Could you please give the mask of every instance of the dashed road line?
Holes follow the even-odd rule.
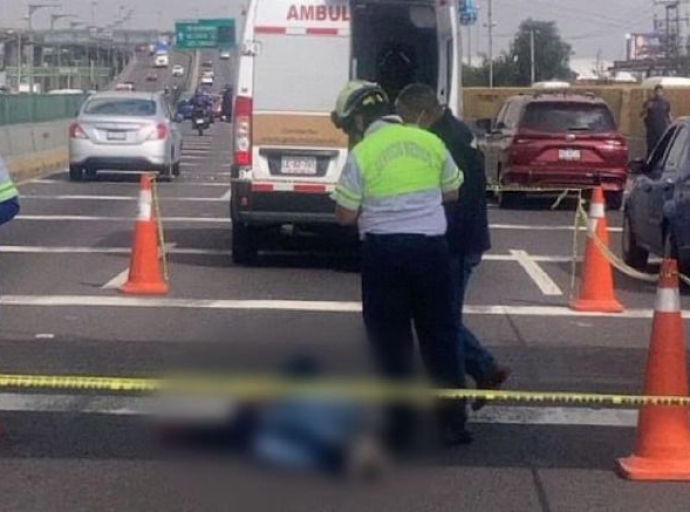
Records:
[[[562,290],[527,252],[522,250],[510,250],[510,254],[515,257],[515,259],[541,291],[543,295],[550,296],[563,296]]]
[[[118,274],[104,285],[103,284],[102,289],[109,290],[118,289],[122,287],[126,282],[128,278],[129,274],[129,268],[128,268]]]

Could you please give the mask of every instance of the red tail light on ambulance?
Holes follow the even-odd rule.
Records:
[[[252,147],[251,138],[252,126],[253,102],[251,98],[237,96],[235,101],[234,114],[235,118],[234,129],[234,161],[235,165],[244,167],[252,165]]]

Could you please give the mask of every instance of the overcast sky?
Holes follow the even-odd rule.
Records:
[[[654,10],[653,0],[493,0],[494,10],[494,19],[497,24],[495,42],[498,51],[506,48],[520,21],[530,16],[542,20],[556,20],[565,39],[573,45],[577,58],[595,57],[599,49],[605,59],[617,59],[625,56],[625,36],[626,32],[647,31],[651,29]],[[156,28],[159,24],[166,28],[171,27],[175,19],[202,17],[237,16],[242,0],[98,0],[96,11],[96,25],[105,25],[118,15],[119,5],[134,9],[133,28]],[[52,0],[0,0],[0,18],[6,26],[18,26],[30,3],[52,3]],[[473,48],[486,53],[487,45],[487,29],[482,26],[486,21],[488,0],[475,0],[480,8],[481,22],[472,30]],[[90,21],[92,0],[55,0],[63,6],[63,12],[78,14],[84,21]],[[50,10],[35,13],[34,24],[36,28],[46,27],[49,22]]]

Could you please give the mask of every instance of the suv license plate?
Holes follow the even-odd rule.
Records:
[[[109,140],[118,141],[122,141],[126,140],[126,132],[110,131],[107,134],[107,139]]]
[[[317,174],[317,159],[314,157],[283,157],[281,161],[281,174],[290,175],[312,176]]]
[[[567,149],[563,150],[559,150],[559,159],[567,161],[577,161],[581,160],[581,151],[574,149]]]

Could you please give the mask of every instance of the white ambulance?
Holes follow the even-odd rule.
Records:
[[[252,0],[247,11],[235,92],[231,214],[233,230],[233,258],[236,263],[250,263],[269,233],[286,225],[315,232],[335,224],[334,202],[329,198],[338,180],[347,155],[348,139],[331,123],[330,115],[339,91],[350,79],[365,79],[387,85],[397,82],[424,82],[437,88],[441,101],[454,107],[460,101],[457,0]],[[405,83],[400,83],[390,92],[394,93]]]

